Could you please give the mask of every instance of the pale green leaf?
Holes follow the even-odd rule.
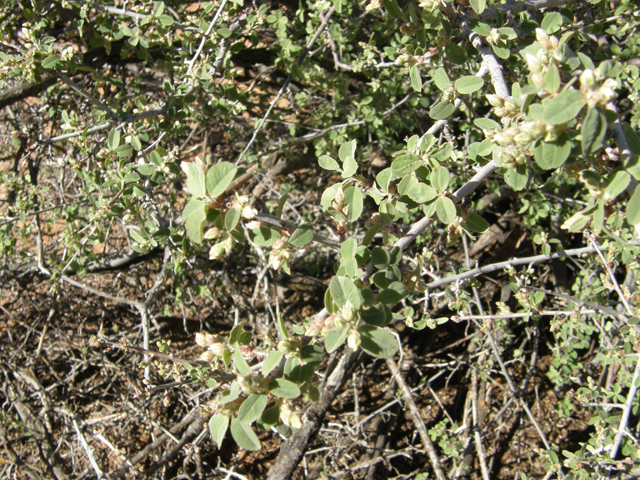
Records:
[[[241,422],[236,418],[231,419],[231,433],[238,446],[247,451],[258,451],[262,448],[259,440],[251,426]]]

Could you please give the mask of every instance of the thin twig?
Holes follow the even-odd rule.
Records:
[[[631,316],[635,315],[627,299],[622,291],[616,278],[610,266],[595,239],[594,235],[586,229],[585,235],[589,240],[593,246],[596,250],[606,269],[609,275],[610,279],[626,310],[629,315]]]
[[[222,0],[222,2],[216,13],[214,17],[210,23],[208,28],[202,38],[199,46],[191,61],[189,62],[189,66],[186,75],[190,75],[196,62],[204,47],[204,45],[213,28],[217,22],[228,0]]]
[[[475,268],[466,272],[460,274],[442,278],[433,281],[427,284],[427,288],[434,288],[451,283],[459,282],[465,279],[500,270],[514,266],[532,264],[544,261],[568,257],[579,256],[583,254],[592,253],[596,251],[593,247],[582,247],[584,248],[564,250],[547,255],[540,255],[522,258],[516,258],[506,261]]]
[[[637,360],[632,380],[631,380],[628,393],[623,410],[622,416],[618,428],[610,453],[610,459],[615,460],[619,450],[626,427],[627,427],[631,411],[638,387],[638,380],[640,377],[640,360]]]
[[[402,392],[404,402],[409,408],[411,416],[421,438],[424,447],[427,452],[430,462],[438,480],[447,480],[441,467],[439,458],[422,419],[419,411],[414,401],[410,390],[403,379],[396,363],[390,356],[386,362],[395,380]]]
[[[292,74],[290,72],[285,81],[274,99],[269,106],[265,114],[255,129],[251,138],[235,163],[236,166],[240,163],[255,141],[259,132],[266,122],[273,108],[282,95],[288,88],[292,78]],[[317,30],[314,35],[307,44],[297,59],[297,62],[300,66],[307,55],[309,51],[319,36],[327,25],[329,20],[335,11],[335,6],[331,6],[327,12],[326,16]]]

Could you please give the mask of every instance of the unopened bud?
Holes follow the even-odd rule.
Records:
[[[495,94],[487,94],[486,96],[487,100],[493,107],[498,108],[503,107],[505,103],[505,100],[499,96]]]
[[[204,239],[209,240],[217,239],[220,236],[221,232],[217,227],[214,227],[207,230],[204,235]]]
[[[538,42],[542,44],[544,48],[548,48],[549,44],[549,37],[545,30],[541,29],[542,28],[537,28],[536,31],[536,38]]]
[[[221,258],[225,251],[225,242],[221,242],[216,244],[211,247],[209,254],[209,259],[214,260]]]
[[[347,344],[350,349],[354,351],[356,351],[360,346],[361,342],[361,338],[359,332],[355,330],[352,330],[349,334],[347,338]]]
[[[595,78],[594,73],[593,71],[589,69],[585,69],[581,75],[580,76],[580,84],[587,90],[591,90],[595,84]]]
[[[527,52],[526,56],[526,60],[528,68],[532,74],[540,73],[542,70],[542,65],[539,59],[535,56]]]

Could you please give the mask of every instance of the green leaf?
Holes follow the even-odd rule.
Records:
[[[634,193],[629,201],[627,205],[626,213],[626,217],[629,224],[633,226],[640,224],[640,186],[637,186]]]
[[[455,88],[458,93],[463,94],[469,94],[477,91],[481,89],[484,85],[484,81],[481,77],[473,76],[466,76],[462,77],[455,82]]]
[[[423,183],[418,183],[410,189],[407,194],[411,199],[417,203],[424,203],[431,200],[437,196],[437,191],[433,188]]]
[[[380,224],[375,224],[368,230],[363,239],[363,246],[369,246],[373,240],[375,236],[384,226],[383,224],[379,223]]]
[[[376,181],[381,189],[386,192],[388,191],[389,185],[394,176],[392,168],[386,168],[380,172],[376,176]]]
[[[261,417],[260,422],[263,426],[268,428],[276,425],[279,420],[280,414],[280,408],[278,404],[277,404],[269,408],[264,411]]]
[[[308,245],[313,241],[314,235],[314,230],[312,225],[308,223],[303,223],[297,228],[291,236],[289,242],[291,245],[297,248],[302,248]]]
[[[209,419],[209,430],[212,437],[215,442],[220,450],[222,443],[227,431],[229,423],[229,419],[226,415],[218,414]]]
[[[582,211],[575,214],[562,224],[561,228],[571,233],[577,233],[583,230],[587,225],[592,218],[592,215],[587,215]]]
[[[450,87],[451,83],[447,74],[445,70],[441,67],[433,71],[432,77],[436,85],[439,90],[443,91]]]
[[[348,158],[354,158],[356,149],[356,139],[348,142],[344,142],[340,147],[339,152],[339,156],[340,160],[344,163]]]
[[[234,230],[238,223],[241,217],[241,215],[239,211],[233,208],[229,209],[225,215],[225,228],[228,232]]]
[[[470,4],[473,9],[477,15],[478,15],[482,14],[486,7],[486,1],[484,0],[470,0]]]
[[[331,279],[329,288],[333,300],[339,307],[343,307],[347,301],[357,310],[361,305],[361,301],[358,289],[353,281],[347,277],[336,276]]]
[[[252,428],[248,425],[240,422],[236,417],[231,420],[231,433],[238,446],[249,451],[258,451],[262,448],[259,440]]]
[[[421,159],[418,155],[411,154],[405,154],[407,155],[402,155],[394,159],[391,166],[392,171],[400,176],[409,173],[424,165]],[[384,189],[386,190],[389,188],[387,183],[387,188]]]
[[[347,157],[343,163],[343,170],[342,175],[341,173],[342,178],[348,178],[352,176],[357,172],[358,166],[356,161],[354,157]]]
[[[371,261],[374,267],[380,270],[387,268],[389,266],[391,259],[389,252],[385,249],[380,247],[376,247],[372,250],[371,257]]]
[[[119,147],[121,138],[121,136],[120,132],[116,127],[109,132],[108,139],[108,145],[111,150],[116,150],[117,147]]]
[[[552,63],[544,76],[544,82],[545,90],[550,93],[556,93],[560,87],[561,81],[559,71],[555,63]]]
[[[41,64],[43,68],[48,69],[52,69],[56,67],[60,61],[60,57],[57,55],[53,54],[48,56],[43,60]]]
[[[268,402],[267,395],[254,393],[246,398],[240,407],[237,414],[237,418],[239,422],[249,425],[260,418]]]
[[[239,385],[237,381],[233,381],[230,385],[228,390],[222,391],[220,396],[218,400],[220,404],[225,404],[230,403],[236,400],[239,396],[240,388],[239,390]]]
[[[631,126],[627,122],[622,122],[623,129],[628,146],[632,153],[637,156],[640,155],[640,138]]]
[[[289,196],[289,193],[285,193],[287,194],[282,195],[278,203],[278,206],[276,210],[275,217],[281,220],[283,211]]]
[[[442,120],[446,119],[454,113],[455,109],[454,104],[447,101],[442,101],[432,107],[429,113],[430,118],[437,120]]]
[[[457,215],[456,207],[452,200],[447,197],[439,197],[436,201],[436,213],[440,221],[448,225],[454,221]]]
[[[348,222],[355,222],[360,216],[363,210],[363,197],[362,193],[358,187],[353,186],[346,189],[344,193],[345,197],[344,204],[349,206],[349,210],[347,218]]]
[[[568,158],[571,152],[572,144],[567,133],[562,133],[555,142],[546,142],[541,139],[537,141],[534,151],[534,157],[536,162],[541,169],[548,170],[558,168],[564,164]]]
[[[140,139],[135,135],[131,135],[129,138],[130,145],[137,151],[139,151],[142,149],[142,145]]]
[[[614,199],[624,191],[628,186],[631,181],[631,176],[625,171],[621,170],[617,170],[610,173],[607,178],[604,189],[606,199]]]
[[[349,238],[342,244],[341,251],[341,255],[343,259],[348,260],[355,258],[357,247],[358,249],[357,240],[354,238]]]
[[[202,198],[206,197],[206,176],[204,168],[194,162],[187,163],[183,162],[182,167],[187,176],[186,188],[195,198]]]
[[[239,342],[239,337],[243,330],[243,323],[241,322],[234,326],[229,335],[228,344],[232,345]]]
[[[586,103],[584,95],[578,91],[570,89],[562,92],[548,102],[544,107],[544,119],[546,123],[554,125],[566,123],[576,118]]]
[[[430,175],[430,181],[432,185],[438,192],[442,193],[446,191],[448,187],[450,180],[450,173],[446,168],[442,166],[438,166]]]
[[[309,344],[304,346],[300,349],[301,359],[303,361],[308,365],[316,366],[320,364],[324,359],[324,351],[319,345]]]
[[[472,232],[479,233],[483,233],[488,230],[490,226],[488,222],[482,217],[474,213],[470,213],[468,218],[464,221],[463,226],[468,230]]]
[[[395,304],[399,302],[409,293],[403,283],[399,282],[392,282],[388,288],[382,290],[378,295],[378,301],[385,305],[390,305]]]
[[[337,161],[330,157],[326,155],[322,155],[318,160],[320,167],[326,170],[333,171],[337,171],[340,167]]]
[[[504,60],[508,59],[510,55],[510,49],[506,47],[493,44],[492,43],[491,47],[495,55]]]
[[[340,328],[334,329],[328,332],[325,338],[325,346],[327,353],[331,353],[338,349],[345,342],[349,329],[347,327]]]
[[[264,246],[269,247],[273,245],[281,237],[278,231],[265,226],[261,226],[253,229],[249,233],[249,237],[252,242],[259,246]]]
[[[474,32],[481,36],[486,37],[490,35],[491,31],[491,27],[486,23],[482,22],[477,19],[470,19],[468,23],[469,29]]]
[[[271,372],[280,362],[284,354],[283,352],[276,350],[269,353],[265,359],[263,363],[261,371],[263,376],[267,377]]]
[[[240,350],[240,345],[236,342],[234,352],[234,362],[239,374],[243,376],[247,376],[251,374],[251,370],[247,362],[242,354]]]
[[[200,200],[194,197],[187,205],[183,211],[182,215],[182,219],[186,227],[187,235],[194,243],[201,244],[202,242],[204,224],[206,219],[206,211],[207,203]]]
[[[607,128],[607,120],[605,115],[599,108],[593,107],[589,107],[582,125],[581,133],[582,141],[582,150],[584,155],[588,157],[600,150],[602,148]]]
[[[498,123],[492,120],[484,118],[477,118],[473,121],[474,125],[483,130],[489,130],[493,129],[500,130],[502,129],[502,126]]]
[[[206,191],[211,198],[216,198],[223,194],[226,189],[235,177],[238,170],[239,169],[229,162],[220,162],[209,169],[206,176]]]
[[[280,378],[274,380],[269,383],[269,393],[280,398],[289,399],[294,399],[300,396],[301,393],[299,387],[294,383],[285,379]]]
[[[364,322],[369,325],[378,326],[384,326],[391,322],[393,316],[389,308],[384,305],[376,305],[364,309],[361,313],[361,317]]]
[[[449,43],[445,48],[445,54],[450,61],[455,64],[460,65],[464,64],[467,59],[467,55],[464,49],[457,44]]]
[[[279,336],[281,340],[289,340],[290,336],[285,324],[284,325],[284,320],[281,313],[280,312],[277,316],[276,320],[276,325]]]
[[[169,26],[173,25],[174,21],[172,17],[167,15],[162,15],[158,17],[159,22],[164,26]]]
[[[359,328],[358,330],[361,336],[361,346],[362,350],[375,357],[382,358],[387,358],[392,356],[398,352],[398,342],[394,335],[383,329],[373,326],[366,325]]]
[[[284,368],[284,374],[287,380],[289,380],[295,383],[299,381],[301,373],[301,362],[300,358],[296,357],[289,357],[286,362]]]
[[[413,65],[410,69],[410,77],[411,87],[412,87],[414,91],[419,92],[422,90],[422,81],[420,73],[417,67],[418,66]]]
[[[529,178],[529,173],[527,167],[523,165],[521,165],[514,168],[508,169],[504,176],[505,181],[513,190],[518,191],[523,190],[526,186],[528,182]]]
[[[217,33],[223,38],[228,38],[232,35],[232,31],[229,29],[225,27],[224,27],[217,29]]]
[[[562,15],[557,12],[551,12],[546,14],[541,24],[541,28],[548,34],[552,34],[561,28],[563,22]]]

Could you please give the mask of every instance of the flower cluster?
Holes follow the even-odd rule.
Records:
[[[593,107],[597,106],[604,107],[616,97],[615,89],[618,85],[616,80],[612,78],[604,78],[599,67],[594,70],[586,69],[580,76],[580,91],[586,96],[589,106]]]
[[[287,263],[291,258],[293,250],[289,243],[289,239],[287,237],[283,236],[275,242],[270,253],[269,258],[269,266],[274,269],[277,270]]]
[[[537,41],[544,47],[538,51],[537,56],[530,53],[526,53],[526,59],[527,65],[531,74],[530,79],[532,84],[539,87],[545,87],[544,77],[550,67],[560,61],[563,56],[563,50],[560,46],[557,37],[548,35],[542,28],[537,28],[536,33]]]
[[[200,359],[209,362],[216,358],[221,358],[225,350],[227,349],[225,337],[218,335],[214,335],[206,332],[204,333],[196,333],[196,344],[207,349],[205,352],[200,355]]]
[[[347,339],[348,346],[353,350],[357,350],[361,343],[360,334],[357,329],[360,319],[359,313],[348,300],[344,306],[340,309],[336,315],[330,315],[325,318],[317,318],[306,330],[305,335],[310,336],[324,336],[331,331],[337,329],[348,328]]]

